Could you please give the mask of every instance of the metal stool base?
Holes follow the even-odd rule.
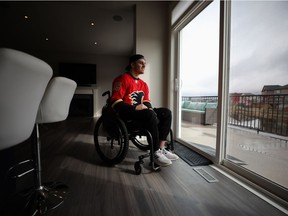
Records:
[[[24,216],[36,216],[43,215],[54,209],[58,207],[62,204],[69,194],[68,188],[65,184],[58,182],[52,182],[50,183],[46,183],[38,189],[33,188],[16,194],[9,198],[3,207],[1,208],[0,213],[1,216],[19,215]]]

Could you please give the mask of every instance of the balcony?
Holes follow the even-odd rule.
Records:
[[[269,133],[285,136],[288,136],[288,95],[264,95],[242,96],[231,96],[230,99],[229,124],[233,125],[247,128]]]
[[[228,124],[235,126],[240,127],[257,130],[259,132],[265,132],[279,135],[284,136],[288,136],[288,94],[282,94],[280,95],[244,95],[230,96],[229,109]],[[200,96],[198,97],[182,97],[182,101],[188,101],[201,103],[205,102],[210,103],[218,103],[218,96]]]
[[[288,169],[287,165],[288,161],[288,135],[287,130],[288,118],[288,95],[254,95],[236,96],[230,96],[229,107],[226,143],[225,158],[230,161],[238,165],[262,176],[287,188],[288,188],[287,175]],[[186,121],[182,119],[181,126],[181,138],[187,144],[195,147],[210,155],[215,156],[216,148],[217,123],[213,124],[202,124]],[[217,102],[217,97],[209,97],[183,97],[182,99],[186,101],[192,101],[201,103],[206,102]]]

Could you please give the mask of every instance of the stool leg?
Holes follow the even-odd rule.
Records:
[[[6,202],[0,204],[0,215],[2,216],[19,215],[36,216],[42,215],[56,208],[61,205],[64,201],[68,194],[68,187],[62,183],[58,182],[52,182],[43,184],[41,177],[41,163],[40,150],[41,144],[39,134],[39,130],[38,125],[36,125],[31,136],[32,140],[33,150],[33,155],[34,167],[33,171],[35,171],[35,186],[33,187],[12,195],[8,197]]]
[[[39,127],[36,123],[36,133],[37,137],[36,137],[34,145],[34,154],[36,170],[35,177],[35,188],[30,197],[25,207],[26,211],[31,213],[31,215],[41,215],[46,213],[51,210],[56,208],[61,205],[64,201],[68,194],[68,188],[65,184],[58,182],[45,183],[45,184],[42,183],[41,172],[42,171],[41,164],[41,155],[40,150],[41,146],[41,142],[39,134]]]

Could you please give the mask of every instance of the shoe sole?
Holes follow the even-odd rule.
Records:
[[[168,166],[172,164],[172,162],[168,164],[162,164],[155,162],[158,166],[164,167]]]
[[[179,159],[179,157],[171,159],[172,158],[169,158],[164,154],[165,157],[172,161],[175,160]]]

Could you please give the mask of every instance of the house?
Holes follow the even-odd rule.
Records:
[[[261,90],[262,94],[263,95],[267,95],[282,94],[287,94],[288,92],[288,85],[280,86],[282,85],[265,85],[264,87],[263,85],[262,92]]]

